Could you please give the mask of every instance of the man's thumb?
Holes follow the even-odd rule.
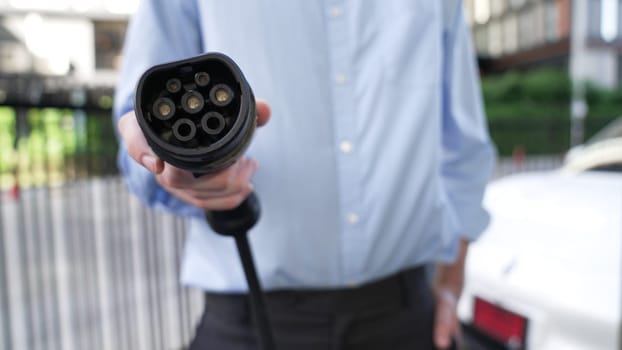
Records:
[[[141,158],[140,163],[146,168],[150,171],[155,174],[158,174],[163,171],[163,162],[158,158],[152,155],[148,154],[144,154]]]
[[[146,141],[144,136],[136,120],[134,113],[130,112],[121,117],[118,123],[119,132],[123,141],[127,147],[127,150],[130,157],[153,173],[158,174],[164,170],[164,164],[153,152]]]

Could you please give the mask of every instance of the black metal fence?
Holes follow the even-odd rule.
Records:
[[[532,118],[516,118],[504,119],[494,118],[488,123],[492,139],[495,144],[500,155],[509,156],[518,149],[530,155],[541,155],[560,154],[566,151],[571,143],[571,130],[573,126],[569,117]],[[613,115],[609,117],[601,117],[587,118],[578,125],[574,125],[582,130],[582,139],[587,139],[618,117]]]
[[[115,166],[116,144],[109,112],[89,112],[71,109],[0,108],[0,349],[44,349],[179,349],[189,342],[202,309],[202,298],[198,292],[185,289],[177,281],[184,234],[184,221],[164,213],[148,210],[127,193]],[[496,176],[529,169],[553,168],[559,164],[560,157],[541,157],[536,163],[519,159],[501,161]]]
[[[117,175],[115,163],[116,142],[109,113],[59,109],[17,109],[0,107],[0,187],[2,191],[0,198],[0,349],[181,349],[191,337],[196,320],[202,309],[202,299],[198,293],[182,288],[178,281],[179,262],[184,236],[184,222],[167,214],[146,209],[126,192],[122,179]]]

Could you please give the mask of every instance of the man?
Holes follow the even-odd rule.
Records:
[[[212,233],[206,224],[201,209],[220,210],[236,207],[254,188],[262,203],[262,217],[249,236],[264,289],[279,349],[414,349],[446,348],[459,333],[455,307],[462,288],[463,267],[468,245],[487,226],[488,218],[480,203],[493,161],[493,151],[487,134],[473,52],[460,1],[393,0],[389,1],[360,0],[282,1],[144,0],[130,25],[115,106],[122,143],[119,162],[130,189],[145,202],[189,217],[190,227],[182,270],[183,283],[206,290],[206,309],[191,347],[195,349],[256,349],[245,297],[246,283],[232,240]],[[155,64],[193,56],[208,51],[222,51],[240,65],[255,93],[270,103],[258,101],[258,124],[271,123],[258,130],[246,156],[220,173],[198,177],[160,161],[147,146],[132,111],[133,88],[143,71]],[[432,288],[427,282],[422,266],[438,264]]]

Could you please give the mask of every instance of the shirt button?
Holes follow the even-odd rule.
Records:
[[[342,85],[346,83],[347,82],[347,78],[345,74],[341,73],[340,73],[336,75],[335,80],[337,83],[338,84]]]
[[[342,7],[335,5],[330,8],[329,13],[332,18],[335,18],[341,16],[343,13]]]
[[[359,222],[359,216],[355,213],[349,213],[347,216],[347,220],[349,224],[353,225]]]
[[[340,144],[340,149],[342,153],[347,154],[351,153],[353,149],[353,146],[351,142],[347,141],[342,141]]]

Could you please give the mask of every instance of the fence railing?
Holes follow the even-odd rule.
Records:
[[[123,181],[117,174],[115,163],[116,145],[110,114],[61,109],[14,109],[0,107],[0,273],[0,349],[179,349],[188,343],[202,309],[202,298],[198,292],[183,288],[179,283],[178,273],[184,235],[184,221],[167,214],[146,209],[126,191]]]
[[[500,155],[509,157],[516,149],[520,149],[531,155],[539,155],[560,154],[565,152],[571,144],[571,128],[575,128],[574,132],[583,138],[572,141],[581,142],[588,139],[616,118],[616,114],[609,117],[599,117],[587,118],[579,124],[574,125],[569,117],[515,118],[504,119],[500,118],[493,118],[488,121],[491,137]]]
[[[199,292],[186,289],[179,284],[178,277],[185,227],[184,221],[164,213],[146,209],[126,191],[122,179],[116,174],[114,133],[109,114],[60,109],[13,109],[0,106],[0,266],[0,349],[54,349],[62,350],[85,349],[180,349],[189,343],[202,308],[202,298]],[[496,176],[534,168],[543,169],[555,167],[560,163],[560,157],[542,157],[532,161],[501,160]]]

